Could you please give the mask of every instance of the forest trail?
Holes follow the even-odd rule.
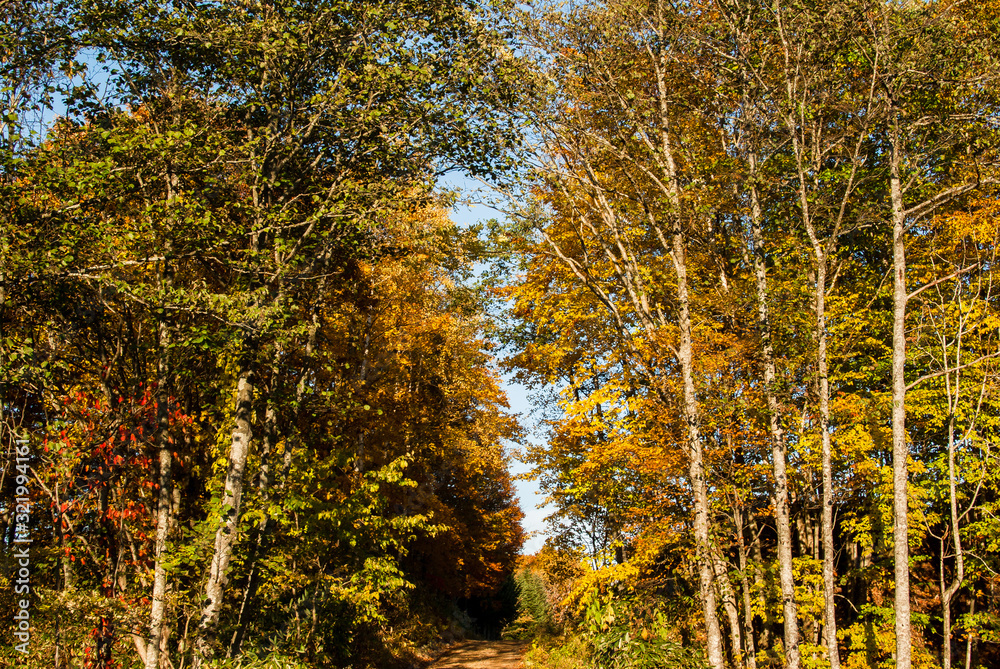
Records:
[[[527,647],[524,642],[510,641],[468,641],[453,647],[428,668],[431,669],[519,669],[523,666],[522,657]]]

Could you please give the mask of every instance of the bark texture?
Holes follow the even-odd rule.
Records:
[[[235,425],[233,430],[219,526],[216,533],[213,556],[205,589],[205,599],[198,627],[193,666],[197,668],[205,661],[214,657],[218,623],[224,596],[228,570],[237,533],[244,481],[244,473],[252,437],[251,426],[251,415],[254,396],[255,379],[248,349],[241,365],[237,388]],[[248,343],[246,348],[252,350],[252,346]]]
[[[170,371],[169,351],[171,340],[170,328],[164,317],[158,322],[158,342],[159,354],[157,376],[157,414],[158,479],[153,591],[151,608],[149,633],[146,643],[144,659],[145,669],[159,669],[161,644],[166,606],[166,592],[167,580],[163,562],[166,552],[167,538],[170,527],[172,500],[172,485],[173,445],[170,433],[169,409],[170,395],[169,391]],[[169,259],[165,257],[161,264],[161,286],[164,294],[168,293],[173,284],[173,271]]]
[[[751,185],[751,231],[754,247],[753,257],[758,309],[758,328],[761,339],[764,383],[768,410],[768,426],[770,435],[774,481],[774,509],[777,538],[777,551],[784,623],[784,641],[786,666],[790,669],[796,669],[800,666],[799,637],[792,556],[792,543],[787,476],[787,448],[775,386],[776,375],[769,308],[770,295],[767,280],[761,214],[756,187]],[[751,158],[750,163],[752,169],[756,167],[756,160]]]
[[[901,166],[899,124],[895,119],[891,128],[890,189],[892,226],[893,276],[892,382],[893,504],[894,525],[893,530],[895,631],[896,635],[896,669],[910,669],[912,654],[908,530],[908,451],[905,416],[905,399],[906,395],[905,366],[906,347],[905,324],[907,304],[904,207],[900,171]]]
[[[704,463],[704,453],[699,424],[699,409],[695,389],[693,367],[692,333],[687,275],[686,250],[679,222],[674,226],[672,256],[677,279],[680,340],[678,351],[683,387],[683,404],[690,460],[689,473],[694,495],[694,531],[699,572],[699,587],[706,624],[708,662],[715,669],[721,669],[725,663],[723,653],[722,635],[718,617],[711,550],[709,503]]]

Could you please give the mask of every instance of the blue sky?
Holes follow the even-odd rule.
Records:
[[[552,510],[539,508],[546,501],[536,481],[515,481],[520,506],[525,515],[523,525],[529,537],[522,552],[526,554],[537,552],[544,544],[544,519]],[[532,409],[528,389],[521,385],[513,382],[507,377],[501,377],[503,387],[509,400],[511,411],[520,417],[523,425],[528,429],[527,438],[532,444],[544,441],[531,418]],[[501,216],[495,209],[479,204],[460,204],[452,209],[451,218],[460,225],[466,226]],[[443,180],[442,185],[447,188],[470,190],[481,185],[459,177],[451,177]],[[525,464],[517,460],[512,460],[512,473],[519,474],[526,472],[528,468]],[[519,449],[524,444],[509,444],[512,451]]]

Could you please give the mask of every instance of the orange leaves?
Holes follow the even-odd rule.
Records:
[[[399,251],[376,262],[360,263],[353,281],[330,285],[330,294],[318,296],[323,306],[317,337],[324,344],[315,353],[315,386],[334,416],[328,423],[313,421],[299,426],[318,464],[306,476],[324,476],[317,488],[308,490],[310,503],[322,503],[337,533],[345,534],[358,545],[344,558],[354,560],[364,545],[393,546],[415,570],[411,577],[429,582],[448,596],[490,595],[501,584],[523,541],[518,510],[502,441],[519,436],[517,421],[506,413],[507,403],[495,373],[489,367],[490,355],[480,294],[458,282],[467,262],[458,230],[438,212],[419,212],[388,221],[386,242]],[[404,457],[406,468],[373,486],[370,476]],[[372,510],[349,514],[362,494],[372,495]],[[337,461],[349,463],[341,471]]]

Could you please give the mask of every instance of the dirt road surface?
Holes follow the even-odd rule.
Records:
[[[519,669],[523,668],[522,657],[527,647],[526,643],[513,641],[466,641],[452,648],[431,665],[428,669]]]

